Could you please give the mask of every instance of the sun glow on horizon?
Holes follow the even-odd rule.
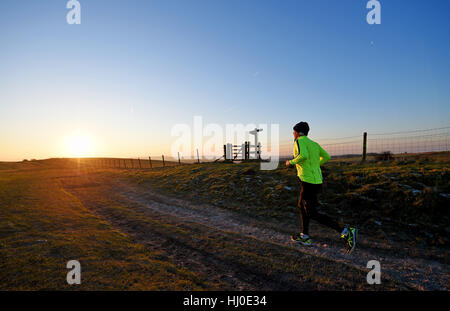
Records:
[[[63,153],[69,157],[86,157],[93,156],[94,148],[94,143],[93,139],[89,134],[80,132],[81,131],[77,131],[73,133],[73,134],[66,138]]]

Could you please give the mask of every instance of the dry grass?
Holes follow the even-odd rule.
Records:
[[[363,228],[363,233],[375,237],[384,238],[384,232],[389,232],[392,239],[407,242],[414,246],[446,248],[450,242],[449,227],[450,219],[446,209],[450,202],[450,152],[441,153],[403,156],[392,161],[380,162],[370,159],[365,163],[352,159],[341,159],[327,163],[323,169],[326,186],[320,198],[323,204],[322,209],[331,215]],[[226,163],[206,163],[157,169],[150,171],[123,171],[122,174],[138,183],[145,184],[169,194],[249,214],[255,217],[281,220],[288,219],[297,215],[298,181],[294,170],[281,167],[273,171],[260,171],[257,163],[230,164]]]
[[[114,228],[107,222],[92,213],[75,197],[62,188],[59,178],[75,174],[73,170],[61,168],[54,169],[46,167],[41,163],[28,163],[24,165],[4,164],[0,176],[0,290],[42,290],[46,289],[121,290],[183,290],[210,289],[214,286],[198,278],[195,274],[175,266],[170,260],[160,260],[158,252],[136,242],[128,235]],[[66,283],[66,263],[72,259],[80,260],[82,268],[82,285],[70,286]]]
[[[184,257],[197,256],[201,266],[214,266],[225,274],[228,268],[237,272],[239,278],[250,280],[255,288],[284,289],[367,289],[364,272],[329,260],[302,255],[290,248],[259,241],[252,238],[158,215],[152,215],[117,195],[108,181],[120,180],[151,188],[170,195],[233,210],[259,219],[285,223],[286,232],[292,228],[298,219],[296,205],[298,187],[295,171],[283,168],[272,171],[260,171],[257,163],[228,164],[224,163],[195,164],[145,170],[102,169],[80,165],[77,161],[61,159],[17,163],[0,163],[0,289],[14,290],[71,289],[161,290],[236,289],[236,284],[212,278],[211,273],[183,264]],[[353,159],[329,162],[323,170],[328,185],[321,197],[323,208],[329,214],[359,225],[365,235],[382,240],[387,236],[399,242],[406,241],[408,246],[430,248],[433,258],[447,263],[445,252],[448,247],[448,214],[445,209],[449,202],[449,153],[397,159],[389,162],[375,162],[371,160],[363,164]],[[66,284],[66,262],[72,259],[80,260],[82,267],[82,285],[74,287]],[[386,280],[380,289],[403,288],[395,283]],[[156,240],[160,241],[159,247],[151,246]],[[417,234],[417,227],[423,232]]]

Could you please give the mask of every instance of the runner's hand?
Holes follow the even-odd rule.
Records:
[[[286,167],[290,167],[291,165],[289,160],[287,160],[285,164],[286,164]]]

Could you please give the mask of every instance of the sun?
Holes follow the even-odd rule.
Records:
[[[93,141],[92,137],[88,134],[78,131],[70,135],[66,140],[65,147],[65,151],[69,157],[83,157],[92,156],[93,150]]]

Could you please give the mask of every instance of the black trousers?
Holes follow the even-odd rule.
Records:
[[[321,206],[318,201],[318,195],[322,187],[322,184],[313,184],[301,181],[300,182],[300,193],[299,197],[298,206],[300,210],[301,221],[302,225],[302,234],[309,234],[309,227],[310,219],[313,219],[321,224],[331,228],[341,233],[343,229],[339,224],[328,216],[317,212],[317,208]]]

